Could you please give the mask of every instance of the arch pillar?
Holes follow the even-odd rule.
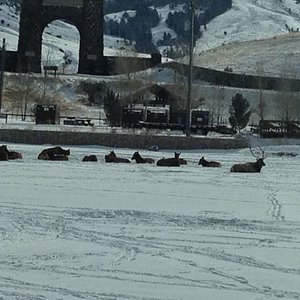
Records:
[[[42,36],[45,26],[49,23],[57,19],[62,19],[74,24],[80,33],[79,62],[78,73],[85,74],[104,74],[103,39],[103,0],[23,0],[21,10],[18,49],[18,72],[34,72],[41,73]]]
[[[103,41],[103,2],[99,0],[97,1],[92,0],[84,1],[83,10],[83,20],[81,36],[80,40],[79,63],[78,72],[82,74],[104,74]]]

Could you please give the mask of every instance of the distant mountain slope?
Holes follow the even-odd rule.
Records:
[[[272,76],[281,76],[282,70],[287,63],[294,65],[295,70],[299,79],[300,77],[300,65],[298,68],[298,63],[300,56],[300,35],[296,33],[290,34],[289,30],[297,31],[300,27],[300,5],[293,0],[233,0],[233,5],[232,9],[214,19],[207,25],[207,29],[197,43],[195,50],[195,64],[203,66],[223,70],[227,67],[231,67],[234,72],[238,72],[252,74],[257,74],[257,69],[256,64],[262,62],[265,74]]]
[[[294,0],[233,0],[232,9],[217,17],[207,24],[207,30],[203,32],[203,35],[197,44],[196,48],[197,52],[205,51],[228,43],[255,40],[269,38],[278,35],[284,34],[288,32],[287,26],[296,30],[300,27],[300,5]]]
[[[268,39],[233,43],[227,44],[195,55],[195,65],[206,67],[223,71],[226,68],[232,69],[233,72],[238,73],[243,73],[257,75],[277,76],[295,78],[300,78],[300,64],[298,63],[300,60],[300,33],[290,33],[287,34]]]

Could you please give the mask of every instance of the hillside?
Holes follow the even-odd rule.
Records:
[[[236,73],[244,73],[254,75],[279,76],[293,78],[300,78],[300,65],[294,62],[298,62],[300,58],[300,51],[299,47],[300,41],[300,33],[290,33],[267,39],[232,43],[226,44],[204,52],[198,53],[195,56],[195,65],[197,65],[219,70],[223,70],[227,67],[231,68]]]
[[[296,77],[300,78],[300,70],[298,66],[295,62],[299,61],[300,54],[299,49],[300,35],[296,32],[300,27],[300,5],[293,0],[234,0],[232,9],[211,21],[207,26],[207,30],[203,32],[203,36],[198,41],[195,50],[195,64],[215,69],[222,70],[227,67],[231,67],[234,72],[257,74],[257,62],[262,66],[266,75],[274,76],[285,75],[294,77],[294,74],[282,74],[286,65],[293,65],[294,69],[292,73],[296,73]]]

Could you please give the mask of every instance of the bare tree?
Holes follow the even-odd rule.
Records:
[[[58,98],[57,83],[58,80],[52,76],[51,75],[51,74],[45,72],[43,77],[42,80],[37,81],[37,89],[40,96],[38,102],[39,103],[46,104],[51,104],[56,101],[52,101]],[[46,57],[45,58],[42,63],[43,68],[46,66],[53,66],[54,64],[54,50],[49,48],[48,48],[44,57]]]
[[[257,109],[258,111],[259,118],[260,120],[264,120],[265,116],[265,111],[266,105],[264,97],[263,91],[265,87],[264,84],[263,77],[265,74],[264,65],[262,60],[260,60],[260,61],[256,63],[256,68],[257,82],[259,94],[259,101]]]
[[[223,86],[218,86],[216,87],[217,91],[214,95],[210,96],[208,99],[204,99],[204,101],[210,112],[210,123],[213,124],[220,125],[222,121],[224,113],[225,113],[226,109],[228,109],[228,105],[226,105],[225,100],[225,87]]]
[[[6,101],[8,105],[7,106],[12,113],[21,114],[22,116],[22,120],[26,119],[27,112],[27,108],[29,104],[35,102],[38,96],[34,80],[29,74],[19,74],[16,76],[10,76],[5,91],[5,95]]]
[[[296,70],[292,62],[286,59],[282,65],[281,76],[281,83],[279,88],[278,97],[278,101],[279,111],[282,119],[286,121],[290,121],[298,117],[300,111],[297,111],[297,106],[299,110],[298,99],[298,94],[292,90],[292,85],[291,80],[296,79],[297,75]]]
[[[225,90],[224,86],[218,86],[218,95],[216,101],[216,106],[215,110],[216,118],[216,123],[218,126],[222,122],[223,116],[224,113],[227,107],[225,101]]]

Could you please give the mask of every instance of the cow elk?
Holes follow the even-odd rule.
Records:
[[[199,161],[198,165],[202,165],[204,167],[221,167],[221,163],[220,163],[216,161],[209,161],[205,160],[203,156],[202,157]]]
[[[67,161],[70,154],[70,149],[64,149],[59,146],[55,146],[57,147],[47,148],[43,150],[39,153],[38,158],[40,160],[62,161]]]
[[[117,157],[117,156],[114,151],[110,151],[110,153],[106,155],[105,156],[105,162],[108,163],[130,163],[130,160],[126,158]]]
[[[157,161],[157,166],[170,166],[168,167],[172,166],[172,167],[174,166],[179,167],[181,165],[179,155],[180,157],[180,153],[175,152],[175,154],[174,158],[163,158]]]
[[[140,155],[138,151],[134,152],[134,153],[131,159],[132,160],[136,160],[136,163],[140,164],[144,164],[147,163],[151,164],[155,163],[154,159],[150,158],[145,158]]]

